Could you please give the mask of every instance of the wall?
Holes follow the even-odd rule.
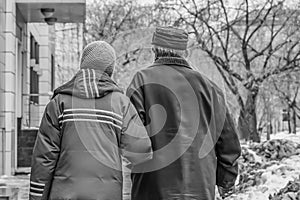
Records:
[[[3,134],[2,132],[4,128],[4,119],[5,121],[4,114],[4,89],[5,84],[3,73],[4,73],[5,63],[5,53],[4,55],[5,47],[5,38],[4,34],[5,26],[5,1],[0,1],[0,148],[0,163],[3,164],[4,164],[3,159],[3,153],[4,155],[3,149],[3,145],[2,140]],[[4,173],[3,172],[3,166],[0,166],[0,174]]]
[[[46,105],[49,101],[50,95],[47,94],[51,91],[51,55],[54,54],[54,39],[52,36],[54,33],[54,27],[48,25],[44,23],[28,23],[28,37],[27,42],[29,45],[30,39],[30,35],[32,34],[39,45],[39,66],[41,73],[39,77],[39,94],[41,94],[39,97],[39,103],[36,114],[34,117],[35,122],[33,123],[35,127],[39,125],[41,117],[44,111]],[[29,109],[28,104],[28,100],[25,106],[23,107],[27,107],[24,114],[28,116]],[[27,82],[26,85],[27,95],[29,92],[30,82]],[[23,127],[28,127],[29,126],[25,119],[23,119]],[[30,59],[27,65],[27,73],[30,73]],[[30,57],[30,47],[27,55]]]
[[[51,89],[51,67],[50,55],[54,53],[54,38],[51,42],[49,39],[49,33],[52,29],[52,35],[54,29],[45,24],[27,24],[22,17],[16,6],[15,0],[0,0],[0,87],[0,170],[0,174],[12,175],[17,167],[17,148],[18,144],[17,137],[18,131],[26,127],[28,120],[28,103],[29,97],[22,94],[28,94],[30,85],[30,50],[29,46],[30,34],[33,34],[40,45],[40,66],[42,73],[40,77],[40,89],[39,93],[48,93]],[[49,96],[40,96],[40,104],[37,110],[37,115],[38,125],[45,106],[49,100]],[[29,142],[24,141],[25,136],[20,139],[19,144],[27,145],[32,147],[32,137],[28,137]],[[27,155],[27,165],[31,155]],[[19,131],[20,136],[27,133]],[[21,151],[24,149],[18,149]]]
[[[44,111],[46,105],[49,101],[51,95],[49,92],[53,89],[51,65],[51,56],[55,57],[55,31],[54,26],[49,26],[45,23],[26,23],[24,19],[16,5],[16,0],[0,0],[0,175],[12,175],[18,167],[29,167],[31,158],[32,149],[41,117]],[[30,126],[29,120],[30,67],[31,67],[30,56],[30,39],[31,33],[39,45],[39,64],[38,73],[39,71],[39,102],[34,113],[36,122],[34,127]],[[63,42],[67,46],[69,41]],[[74,46],[72,45],[69,50],[70,52]],[[82,35],[82,29],[80,34]]]
[[[37,129],[25,129],[18,132],[18,143],[17,152],[18,168],[25,168],[30,167],[31,163],[31,159],[34,145],[37,134]]]
[[[5,58],[3,75],[3,80],[5,81],[4,90],[4,108],[1,113],[3,113],[4,117],[3,126],[5,131],[2,132],[2,153],[3,157],[2,168],[2,173],[6,174],[10,174],[13,172],[14,164],[14,160],[12,159],[15,153],[14,149],[15,139],[15,106],[15,88],[16,56],[16,20],[16,9],[14,0],[4,0],[5,4],[5,29],[4,27],[5,45],[4,56]]]
[[[39,76],[39,104],[34,107],[35,112],[31,112],[34,110],[29,108],[29,96],[25,95],[30,93],[30,70],[31,64],[30,59],[30,45],[28,47],[26,51],[28,60],[24,69],[24,74],[25,74],[23,82],[23,94],[25,94],[23,97],[23,111],[21,128],[18,133],[18,137],[17,166],[20,171],[29,171],[26,168],[30,167],[32,152],[39,124],[44,111],[46,105],[49,101],[50,98],[49,91],[51,91],[51,57],[54,53],[54,27],[48,25],[44,23],[29,23],[27,26],[27,45],[30,44],[30,38],[31,34],[39,45],[39,72],[42,72]],[[29,114],[31,119],[29,124]],[[26,75],[29,78],[25,78]]]

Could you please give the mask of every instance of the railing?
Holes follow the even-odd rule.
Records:
[[[39,94],[23,94],[22,105],[22,120],[21,125],[22,129],[33,128],[38,128],[39,126],[43,111],[44,111],[45,104],[38,103],[41,102],[40,97],[47,97],[50,99],[52,95],[51,93],[41,93]],[[39,101],[37,102],[33,101],[32,101],[30,97],[39,97]]]

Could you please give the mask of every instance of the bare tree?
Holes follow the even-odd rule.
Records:
[[[88,41],[93,40],[105,40],[112,44],[115,40],[117,36],[120,32],[125,31],[131,28],[137,24],[137,23],[133,17],[133,13],[135,12],[136,2],[134,1],[129,1],[121,0],[113,1],[105,0],[107,1],[94,0],[93,2],[87,5],[86,30],[85,29],[86,36]]]
[[[234,94],[238,102],[240,108],[239,121],[239,129],[242,137],[257,142],[261,141],[257,129],[257,122],[256,109],[257,97],[262,84],[270,78],[299,68],[300,53],[299,48],[299,41],[298,11],[286,6],[287,1],[266,0],[260,1],[255,1],[241,0],[232,5],[224,0],[189,1],[179,0],[171,1],[174,6],[169,6],[164,0],[165,8],[173,11],[173,14],[177,16],[177,22],[195,36],[196,45],[205,52],[210,57],[220,73],[229,90]]]
[[[171,19],[167,10],[162,9],[159,3],[145,5],[138,4],[136,0],[118,0],[114,1],[106,0],[95,0],[87,5],[87,14],[85,26],[85,34],[87,42],[98,40],[104,40],[110,43],[115,49],[117,53],[117,61],[118,63],[114,74],[114,78],[121,86],[125,87],[129,81],[129,79],[136,70],[136,68],[142,66],[147,60],[151,62],[149,54],[151,54],[150,42],[153,29],[151,27],[159,25],[167,25]]]
[[[300,107],[299,96],[300,84],[299,80],[300,76],[299,72],[295,72],[297,73],[293,73],[287,74],[282,77],[275,79],[273,79],[273,83],[274,87],[277,92],[279,97],[287,107],[287,112],[289,133],[293,133],[296,134],[297,120],[297,118],[300,119]],[[293,126],[290,126],[292,122]]]

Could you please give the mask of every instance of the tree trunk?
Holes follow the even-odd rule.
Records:
[[[293,123],[293,129],[292,131],[295,135],[296,133],[297,124],[296,119],[297,121],[296,116],[296,112],[294,108],[293,111],[292,119]]]
[[[267,129],[267,140],[270,140],[270,136],[273,132],[273,129],[272,124],[270,120],[268,120]]]
[[[269,124],[267,128],[268,129],[267,132],[267,140],[270,140],[270,135]]]
[[[256,93],[254,94],[250,92],[249,91],[244,109],[241,109],[239,118],[238,127],[238,131],[239,129],[241,139],[252,140],[250,141],[256,142],[260,142],[260,137],[257,130],[256,108],[256,99],[257,95]]]
[[[269,103],[268,105],[264,105],[267,106],[267,122],[268,120],[267,127],[267,140],[270,140],[270,136],[272,133],[272,127],[271,116]]]
[[[290,115],[291,117],[290,112],[290,106],[288,109],[288,133],[290,134],[292,132],[291,127],[291,119]]]

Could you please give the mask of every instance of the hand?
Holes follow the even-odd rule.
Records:
[[[226,188],[219,186],[218,185],[218,190],[220,195],[222,199],[224,199],[228,197],[234,193],[235,191],[235,186],[229,187],[231,188]]]

